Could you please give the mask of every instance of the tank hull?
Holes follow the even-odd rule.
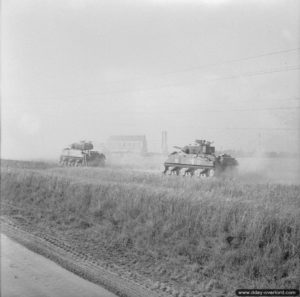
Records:
[[[64,149],[60,157],[60,161],[59,163],[63,166],[94,166],[101,167],[105,166],[105,159],[106,159],[105,155],[96,151],[87,151],[85,152],[80,150],[70,149]]]
[[[236,160],[232,157],[228,155],[217,156],[213,155],[201,154],[188,154],[175,152],[168,156],[168,157],[164,164],[165,169],[163,173],[165,174],[188,175],[204,176],[211,177],[227,170],[235,168],[238,164]]]
[[[176,165],[184,167],[184,166],[199,167],[199,168],[204,167],[214,167],[215,159],[213,156],[209,157],[200,156],[195,154],[180,154],[182,155],[176,154],[171,154],[165,162],[165,165]]]

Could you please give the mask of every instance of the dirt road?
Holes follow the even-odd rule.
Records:
[[[50,297],[54,296],[67,297],[71,296],[76,297],[115,297],[117,296],[99,286],[85,280],[59,266],[55,263],[31,251],[19,244],[13,241],[5,235],[1,233],[1,297],[15,297],[19,296],[26,297]]]

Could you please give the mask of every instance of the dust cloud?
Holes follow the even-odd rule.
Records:
[[[300,184],[300,158],[268,158],[260,156],[256,156],[254,157],[245,157],[237,158],[239,164],[238,169],[235,175],[235,178],[240,179],[245,182],[256,183],[271,183],[294,184]],[[108,160],[107,165],[110,167],[123,169],[136,170],[144,172],[161,173],[163,170],[163,164],[167,156],[160,155],[158,154],[146,156],[132,155],[128,154],[128,155],[119,156],[115,155],[108,155]]]
[[[256,156],[257,157],[241,158],[238,159],[239,165],[239,176],[247,180],[260,183],[263,182],[275,183],[294,184],[300,184],[300,160],[297,158],[267,158]]]

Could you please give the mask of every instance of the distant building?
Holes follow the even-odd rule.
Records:
[[[136,153],[140,154],[147,153],[147,147],[146,136],[144,135],[119,135],[117,136],[113,136],[109,137],[107,144],[107,147],[110,152],[115,153]]]

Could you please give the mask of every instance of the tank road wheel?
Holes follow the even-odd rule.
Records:
[[[208,175],[207,171],[208,173],[208,169],[206,168],[202,169],[201,169],[199,173],[199,177],[202,178],[206,178]]]
[[[197,169],[196,171],[195,169],[194,175],[198,177],[199,178],[207,177],[206,176],[205,171],[207,170],[205,169]]]
[[[180,168],[179,167],[175,167],[171,170],[171,174],[174,174],[179,175],[180,171]]]
[[[169,168],[169,166],[164,166],[164,171],[161,173],[166,174],[168,172]]]
[[[187,175],[192,177],[194,175],[195,171],[195,169],[193,168],[189,168],[185,170],[184,175],[184,176],[188,176]]]
[[[186,168],[182,168],[180,169],[179,170],[179,175],[184,176],[182,177],[186,176],[186,173],[187,169]]]
[[[208,169],[207,173],[207,177],[213,177],[215,175],[215,171],[212,167],[211,169]]]
[[[196,177],[200,177],[201,173],[202,170],[198,169],[197,168],[194,172],[194,174]]]
[[[64,166],[65,162],[64,158],[62,157],[61,156],[59,163],[60,166]]]
[[[175,171],[174,172],[178,177],[180,174],[181,169],[177,167]]]
[[[74,160],[72,159],[70,159],[68,163],[68,164],[70,167],[74,166]]]
[[[173,174],[172,173],[172,167],[169,167],[167,172],[165,172],[169,175]]]

